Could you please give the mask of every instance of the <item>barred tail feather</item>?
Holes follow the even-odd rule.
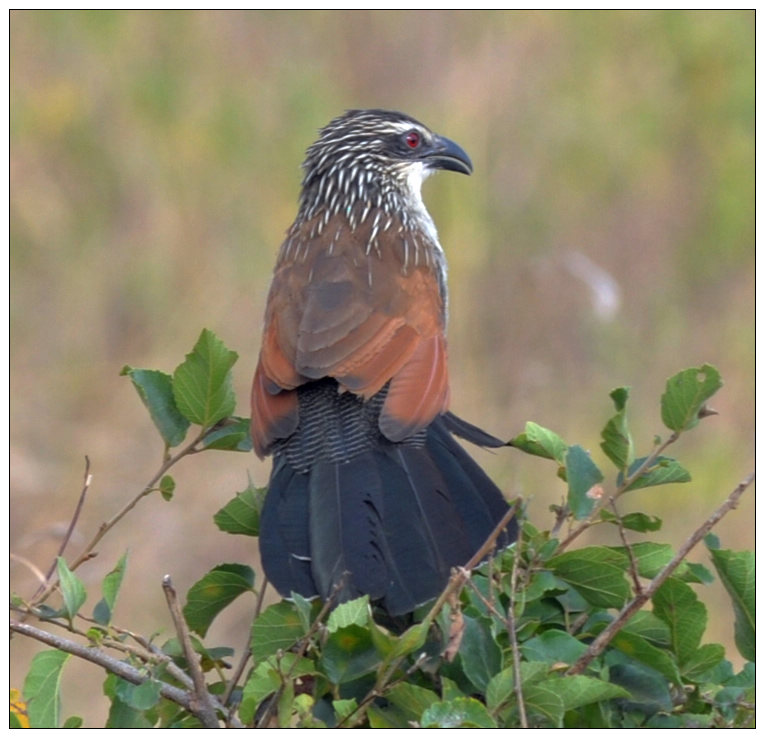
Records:
[[[282,456],[276,464],[262,518],[261,551],[266,575],[284,597],[295,591],[306,597],[328,598],[339,584],[334,596],[338,602],[365,594],[391,616],[401,615],[437,596],[447,583],[452,567],[467,564],[509,508],[498,488],[453,438],[445,423],[439,417],[428,429],[423,444],[394,444],[381,437],[369,449],[347,461],[315,461],[302,472],[294,471]],[[517,538],[517,526],[512,520],[496,544],[503,548]]]

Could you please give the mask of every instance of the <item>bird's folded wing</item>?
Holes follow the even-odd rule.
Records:
[[[369,399],[390,382],[389,390],[380,420],[381,431],[392,440],[400,440],[431,422],[448,405],[448,381],[444,327],[444,306],[438,278],[430,263],[406,264],[406,245],[394,229],[370,246],[363,228],[345,232],[342,238],[328,238],[336,224],[331,221],[323,237],[305,238],[300,248],[290,249],[277,266],[268,299],[262,351],[253,389],[253,439],[259,453],[264,453],[273,441],[297,423],[296,400],[285,398],[300,384],[325,377],[334,377],[342,389]]]

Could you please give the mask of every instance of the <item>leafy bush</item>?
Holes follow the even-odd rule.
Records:
[[[243,563],[222,563],[193,584],[182,608],[169,577],[162,583],[177,635],[163,644],[114,624],[113,613],[127,563],[125,554],[102,582],[102,596],[89,616],[82,614],[88,593],[75,571],[87,561],[102,537],[146,496],[157,493],[171,501],[176,484],[168,471],[185,457],[208,450],[249,451],[248,419],[236,417],[230,370],[238,356],[207,330],[174,373],[124,367],[165,443],[165,459],[146,487],[100,528],[81,554],[68,563],[59,555],[44,585],[32,598],[11,597],[11,630],[51,646],[35,656],[21,692],[11,691],[11,727],[79,727],[81,718],[62,716],[60,689],[71,655],[105,668],[110,728],[175,727],[550,727],[744,727],[754,720],[754,554],[724,549],[710,530],[735,504],[754,479],[747,477],[677,550],[644,535],[659,532],[663,521],[647,513],[619,514],[618,501],[647,487],[689,481],[689,473],[664,451],[684,433],[713,412],[705,403],[722,386],[718,372],[710,365],[684,370],[668,380],[661,402],[662,420],[670,432],[639,457],[626,419],[629,390],[623,386],[610,393],[616,410],[602,431],[602,450],[616,469],[611,482],[580,445],[569,445],[553,432],[531,422],[509,445],[552,462],[567,488],[566,504],[555,509],[551,530],[540,530],[527,520],[519,501],[514,508],[522,523],[519,542],[476,570],[457,569],[441,596],[407,622],[379,624],[367,597],[338,605],[306,600],[298,595],[262,610],[265,581],[256,586],[255,571]],[[708,614],[695,589],[714,580],[709,568],[686,560],[689,550],[704,540],[714,569],[731,597],[737,648],[747,663],[737,674],[719,644],[703,642]],[[208,628],[219,613],[240,596],[256,596],[249,651],[231,668],[233,649],[204,643]],[[249,485],[214,516],[219,530],[257,537],[264,490]],[[581,534],[596,525],[615,526],[623,545],[572,547]],[[87,468],[78,512],[86,498],[90,478]]]

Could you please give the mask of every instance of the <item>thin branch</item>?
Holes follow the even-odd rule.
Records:
[[[118,660],[91,646],[86,646],[56,635],[22,622],[11,620],[10,625],[11,631],[27,636],[60,650],[100,666],[108,671],[133,684],[139,685],[151,679],[148,674],[123,661]],[[161,696],[196,714],[192,701],[191,695],[186,691],[159,680]]]
[[[726,500],[712,514],[687,540],[672,559],[649,584],[644,590],[626,605],[615,619],[595,638],[581,658],[566,672],[568,675],[581,674],[595,657],[602,652],[631,616],[641,608],[684,560],[688,554],[727,513],[736,507],[740,498],[754,480],[755,474],[753,472],[734,489]]]
[[[68,528],[60,546],[57,555],[52,562],[43,582],[35,593],[32,598],[33,601],[44,591],[51,581],[56,571],[57,565],[57,559],[62,556],[70,540],[81,513],[88,490],[92,481],[92,476],[90,472],[90,461],[87,455],[85,457],[85,468],[83,476],[83,484],[74,513],[70,521]]]
[[[520,670],[521,659],[517,639],[515,623],[515,597],[518,575],[518,565],[521,547],[519,542],[523,531],[519,530],[519,537],[513,561],[511,576],[510,596],[507,611],[506,625],[510,640],[513,661],[514,689],[519,712],[520,724],[522,728],[528,728],[528,724],[522,690],[522,682]]]
[[[675,431],[648,456],[644,460],[636,470],[626,477],[610,499],[613,500],[617,499],[628,490],[630,486],[650,468],[662,454],[666,448],[678,440],[681,432]],[[570,533],[558,546],[556,553],[562,553],[572,542],[593,525],[594,518],[609,501],[604,499],[601,503],[594,508],[589,517]]]
[[[46,575],[30,560],[18,554],[10,552],[9,556],[11,560],[16,561],[26,567],[41,584],[44,585],[46,581]]]
[[[479,549],[467,563],[464,568],[469,570],[478,566],[494,548],[497,539],[507,526],[516,514],[518,505],[518,500],[516,500],[493,530]]]
[[[638,565],[634,552],[627,539],[621,517],[618,512],[615,502],[615,498],[611,496],[610,503],[612,508],[617,519],[619,536],[627,552],[629,558],[630,564],[629,570],[633,581],[634,592],[638,595],[642,593],[642,585],[639,578]]]
[[[248,642],[245,648],[235,671],[229,680],[221,700],[223,705],[228,705],[232,694],[236,686],[244,671],[246,665],[251,655],[251,651],[248,637]],[[264,576],[260,589],[257,595],[254,619],[260,615],[261,609],[268,583],[268,579]]]
[[[106,534],[129,512],[145,497],[156,490],[156,486],[168,470],[184,457],[198,451],[197,445],[204,437],[209,429],[203,429],[191,442],[175,455],[165,459],[159,469],[138,495],[133,498],[111,518],[100,525],[98,530],[80,554],[69,564],[69,568],[73,571],[86,561],[92,558],[94,549]],[[37,592],[32,601],[35,605],[41,603],[49,596],[56,586],[55,582],[49,580],[46,586]],[[80,499],[84,499],[83,494]]]
[[[257,596],[256,603],[255,613],[255,617],[258,617],[261,613],[263,603],[265,595],[269,582],[269,580],[263,575],[263,581]]]
[[[162,586],[180,643],[194,683],[194,693],[191,701],[195,708],[193,712],[198,716],[206,728],[219,728],[219,721],[207,687],[204,675],[199,664],[198,657],[193,648],[189,632],[179,605],[176,592],[168,574],[163,579]]]
[[[133,639],[138,644],[140,648],[130,645],[123,640],[116,640],[110,637],[104,638],[100,643],[105,646],[117,650],[121,650],[149,663],[162,665],[172,677],[180,682],[188,689],[192,689],[194,685],[192,679],[173,661],[171,656],[165,653],[143,636],[110,623],[107,630]],[[81,618],[88,622],[96,622],[79,614],[77,618]]]
[[[242,656],[232,676],[228,681],[224,694],[222,696],[221,701],[224,706],[228,706],[231,696],[239,681],[251,656],[251,649],[249,645],[249,637],[248,642],[244,649]]]
[[[184,457],[197,451],[197,445],[202,439],[208,430],[203,428],[195,439],[194,439],[177,454],[166,459],[152,478],[146,485],[142,491],[131,500],[107,522],[101,524],[98,531],[82,552],[73,562],[70,566],[71,571],[75,569],[89,557],[90,553],[105,535],[112,528],[146,496],[156,490],[156,486],[168,470]]]

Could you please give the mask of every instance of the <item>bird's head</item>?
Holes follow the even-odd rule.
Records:
[[[473,168],[470,158],[460,146],[447,138],[438,135],[416,120],[402,113],[380,110],[351,110],[332,121],[320,131],[319,139],[308,148],[305,161],[301,209],[304,215],[311,216],[321,207],[330,212],[349,211],[359,203],[388,210],[400,207],[402,199],[411,204],[421,204],[420,188],[423,180],[433,172],[440,169],[470,174]]]

